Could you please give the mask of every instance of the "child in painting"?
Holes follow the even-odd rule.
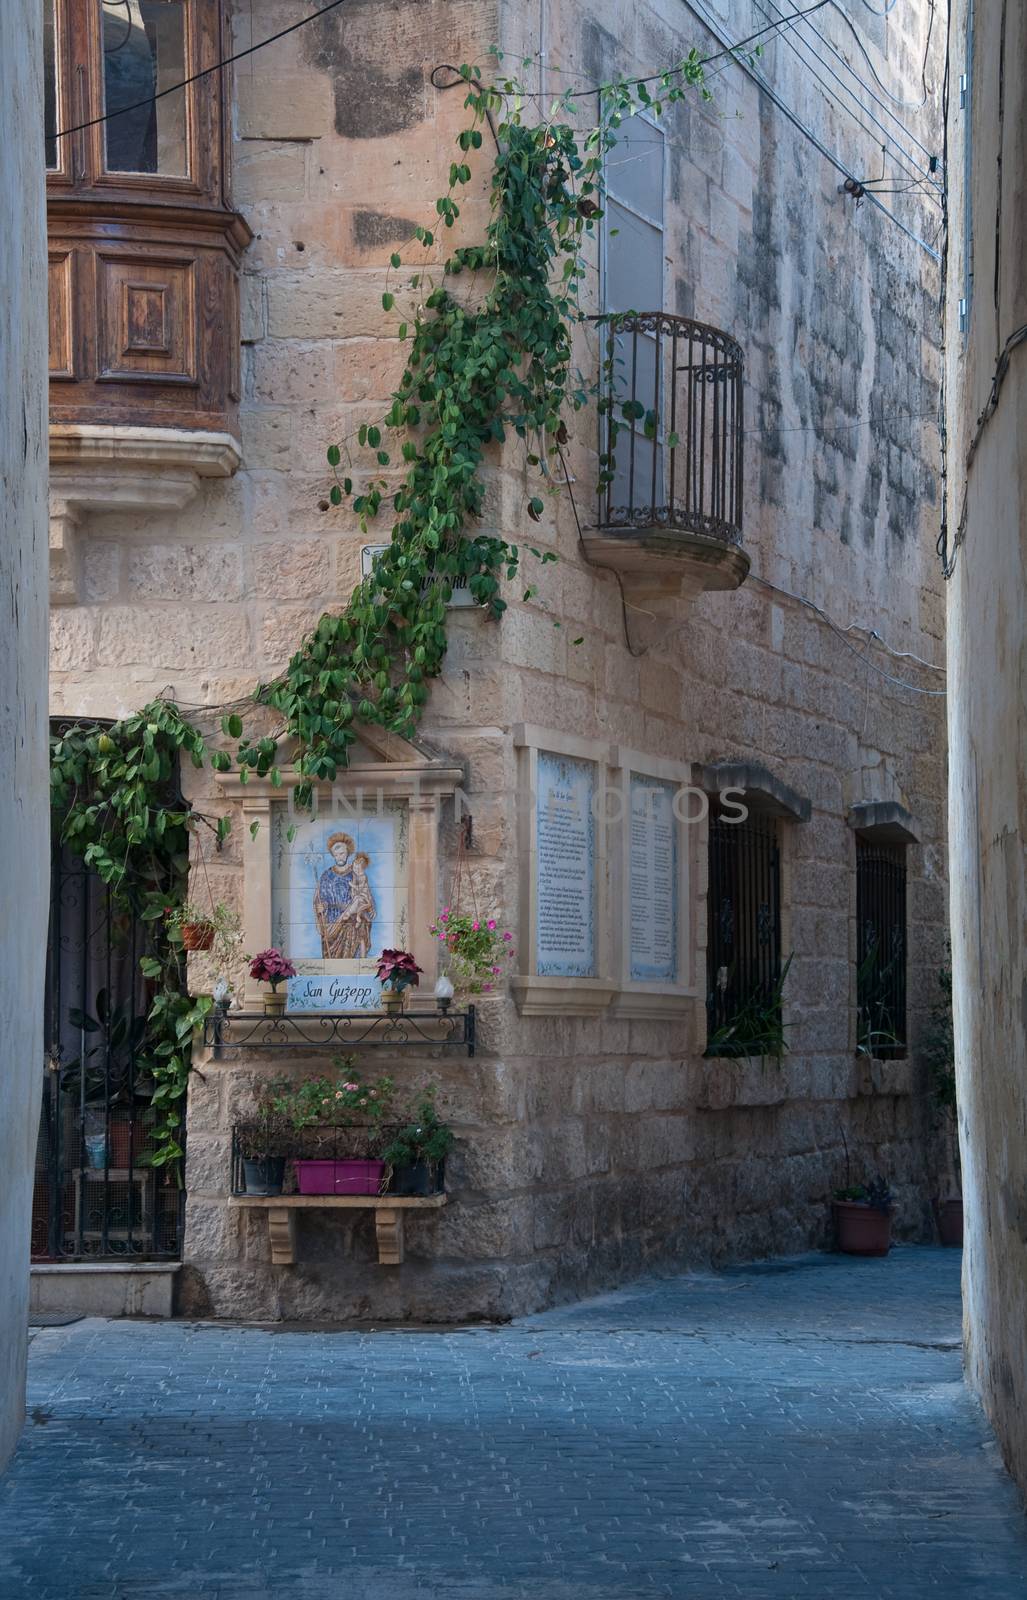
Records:
[[[342,914],[342,941],[345,956],[354,959],[367,959],[370,950],[373,923],[376,912],[375,902],[366,874],[370,864],[369,857],[364,852],[358,852],[354,857],[351,870],[350,903]]]

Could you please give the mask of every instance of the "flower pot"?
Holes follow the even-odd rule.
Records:
[[[287,1001],[287,993],[274,990],[264,994],[263,999],[264,1014],[270,1016],[281,1016],[285,1013]]]
[[[375,1195],[380,1192],[385,1166],[383,1161],[366,1159],[314,1160],[296,1160],[294,1164],[299,1194],[316,1195],[345,1194]]]
[[[264,1157],[259,1159],[243,1160],[245,1193],[253,1195],[279,1195],[282,1191],[285,1169],[285,1157]]]
[[[441,1164],[434,1166],[425,1160],[398,1167],[393,1169],[389,1192],[401,1196],[429,1196],[442,1191],[443,1169]]]
[[[834,1201],[833,1206],[839,1251],[860,1256],[886,1256],[890,1248],[891,1238],[891,1214],[858,1202],[848,1201]]]
[[[955,1248],[962,1247],[964,1238],[963,1209],[963,1201],[961,1195],[936,1203],[935,1212],[940,1242],[942,1246]]]
[[[395,1016],[402,1012],[404,1005],[404,992],[383,988],[381,996],[383,1006],[387,1015]]]
[[[212,924],[205,923],[183,923],[180,929],[183,948],[188,951],[209,951],[213,946],[215,930]]]

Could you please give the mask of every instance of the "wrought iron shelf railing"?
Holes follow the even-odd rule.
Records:
[[[204,1021],[204,1042],[216,1060],[224,1055],[262,1051],[300,1051],[366,1046],[394,1049],[454,1047],[464,1049],[470,1057],[475,1054],[475,1007],[469,1006],[463,1010],[405,1010],[395,1015],[361,1012],[307,1015],[280,1015],[213,1010]]]

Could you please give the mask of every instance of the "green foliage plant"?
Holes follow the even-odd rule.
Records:
[[[730,1019],[715,1030],[709,1037],[705,1054],[712,1057],[773,1057],[780,1060],[788,1049],[786,1031],[790,1024],[783,1019],[783,990],[794,955],[788,956],[776,981],[753,991],[743,999]]]
[[[423,1089],[408,1113],[408,1121],[395,1130],[393,1138],[383,1152],[383,1159],[393,1168],[410,1166],[423,1162],[435,1171],[453,1147],[454,1137],[452,1129],[440,1119],[437,1106],[437,1085],[431,1084]]]

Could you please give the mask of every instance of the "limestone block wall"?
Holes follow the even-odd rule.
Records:
[[[995,411],[977,436],[1002,348],[1027,323],[1027,289],[1023,275],[1027,92],[1025,18],[1013,7],[1003,31],[1000,11],[975,6],[972,46],[968,45],[969,8],[963,3],[953,10],[951,72],[970,74],[970,103],[963,110],[953,101],[949,131],[953,180],[946,333],[950,457],[948,546],[955,566],[947,591],[951,691],[949,707],[953,962],[957,1085],[966,1218],[964,1322],[968,1377],[983,1399],[1012,1472],[1027,1491],[1027,1432],[1023,1420],[1027,1325],[1027,1242],[1023,1199],[1027,1177],[1024,1071],[1027,1052],[1024,962],[1027,903],[1024,862],[1027,815],[1024,724],[1027,567],[1027,349],[1022,342],[1011,348]],[[966,329],[960,327],[960,299],[967,299]]]
[[[0,1164],[4,1173],[0,1260],[0,1467],[12,1451],[23,1419],[29,1280],[29,1226],[42,1065],[42,989],[48,903],[46,880],[49,849],[46,719],[46,399],[46,306],[36,291],[46,275],[40,12],[33,0],[15,0],[4,19],[9,32],[0,61],[0,204],[5,220],[0,236],[0,391],[5,396],[0,421],[0,739],[5,755],[0,782],[0,999],[3,1033],[0,1049]]]
[[[459,1136],[445,1212],[409,1223],[405,1267],[377,1268],[367,1220],[302,1219],[300,1265],[271,1269],[263,1221],[227,1204],[229,1130],[249,1109],[256,1080],[283,1070],[278,1060],[204,1061],[190,1093],[185,1309],[226,1315],[459,1316],[511,1314],[666,1261],[707,1262],[827,1243],[831,1188],[880,1170],[893,1179],[906,1237],[928,1230],[927,1102],[918,1061],[871,1065],[855,1058],[855,844],[845,815],[858,799],[899,798],[916,817],[922,842],[909,851],[910,1013],[915,1046],[943,950],[946,909],[943,701],[916,691],[938,688],[943,635],[943,599],[934,561],[937,353],[930,317],[937,263],[877,210],[838,197],[838,175],[733,62],[717,75],[713,107],[680,106],[667,119],[664,306],[730,330],[747,349],[745,539],[755,574],[738,593],[703,597],[674,622],[626,611],[614,578],[585,563],[567,493],[529,528],[524,505],[537,484],[513,448],[494,458],[485,521],[561,558],[510,587],[502,624],[454,611],[445,673],[433,687],[421,733],[428,749],[462,763],[474,830],[463,882],[525,937],[518,854],[516,725],[525,721],[676,762],[757,761],[812,802],[809,822],[782,824],[790,1050],[783,1063],[706,1060],[702,997],[684,1020],[522,1017],[506,993],[482,1002],[477,1056],[386,1062],[367,1051],[364,1070],[394,1069],[404,1082],[438,1076]],[[342,603],[359,575],[362,535],[346,511],[329,508],[324,450],[384,404],[403,357],[394,331],[412,303],[400,280],[395,312],[380,307],[389,257],[433,211],[463,119],[461,94],[432,87],[433,66],[486,58],[493,41],[515,56],[537,53],[539,12],[485,0],[357,0],[241,66],[234,93],[234,197],[256,234],[244,262],[243,468],[175,516],[93,518],[85,548],[86,602],[54,617],[54,709],[112,716],[166,687],[185,704],[216,709],[277,671],[324,608]],[[672,0],[637,6],[546,5],[546,87],[656,68],[718,41]],[[783,46],[762,67],[825,143],[843,138],[842,117]],[[923,22],[899,7],[887,26],[867,21],[882,68],[909,77]],[[595,418],[583,413],[567,446],[580,518],[592,518]],[[206,865],[216,897],[241,905],[243,823],[239,816],[224,851]],[[235,20],[241,46],[306,13],[298,0],[258,0]],[[444,808],[439,900],[452,894],[459,836],[450,807]],[[478,237],[486,219],[486,151],[460,236]],[[208,774],[186,774],[190,795],[210,811],[232,805]],[[705,881],[694,884],[696,949],[705,948]],[[723,24],[735,38],[761,23],[730,8]],[[582,331],[581,369],[592,370],[596,337]],[[820,21],[840,49],[853,48],[826,11]],[[909,658],[883,652],[867,628]],[[868,169],[880,153],[863,137]]]

